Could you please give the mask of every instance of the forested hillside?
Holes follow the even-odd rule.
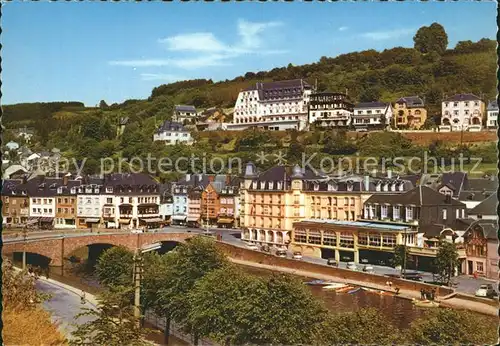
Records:
[[[317,83],[319,91],[347,91],[354,102],[378,100],[394,102],[399,97],[413,95],[424,97],[430,116],[438,123],[442,97],[461,92],[470,92],[482,97],[486,101],[496,97],[496,42],[485,38],[477,42],[461,41],[453,49],[447,49],[447,38],[443,28],[437,24],[419,29],[414,38],[415,48],[398,47],[380,52],[371,50],[340,55],[336,57],[321,57],[318,62],[306,65],[277,68],[270,71],[250,72],[230,80],[215,82],[203,79],[178,82],[155,87],[147,100],[128,100],[120,104],[107,105],[103,100],[98,108],[85,108],[80,102],[19,104],[3,106],[3,124],[8,129],[23,126],[35,127],[36,132],[35,141],[39,149],[57,147],[70,156],[97,158],[114,153],[127,157],[157,150],[168,150],[152,144],[152,132],[164,120],[170,118],[174,104],[191,104],[200,109],[215,106],[223,108],[233,107],[239,91],[257,82],[303,78],[313,85]],[[117,136],[117,127],[119,120],[128,117],[128,123],[122,136]],[[190,151],[207,149],[202,142]],[[9,139],[9,132],[4,133],[4,142]],[[232,150],[238,149],[231,143]]]

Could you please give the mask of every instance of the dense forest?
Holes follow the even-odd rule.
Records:
[[[418,30],[414,37],[414,48],[398,47],[381,51],[369,50],[340,55],[336,57],[321,57],[318,62],[305,65],[276,68],[270,71],[250,72],[230,80],[215,82],[203,79],[184,81],[159,86],[153,89],[150,97],[145,100],[128,100],[120,104],[108,105],[103,99],[98,107],[88,108],[79,102],[35,103],[3,106],[4,143],[12,137],[8,130],[23,126],[34,127],[36,132],[34,140],[35,149],[49,149],[56,147],[69,156],[97,158],[112,155],[129,157],[150,152],[167,156],[172,149],[152,143],[152,134],[162,121],[170,118],[174,104],[191,104],[200,109],[211,107],[229,108],[234,106],[239,91],[257,82],[301,78],[318,87],[318,91],[347,91],[353,102],[360,102],[378,100],[392,102],[403,96],[418,95],[424,98],[432,123],[438,125],[442,98],[457,93],[475,93],[486,101],[496,97],[496,41],[482,38],[479,42],[465,41],[458,42],[454,48],[448,49],[448,38],[442,25],[435,23]],[[193,152],[215,149],[230,152],[241,151],[249,147],[240,136],[227,139],[229,143],[214,142],[206,138],[191,148],[174,149],[176,154],[186,151]],[[117,126],[122,118],[129,118],[123,135],[118,135]],[[315,135],[298,137],[310,141]],[[250,139],[254,137],[253,131],[246,131]],[[293,139],[288,135],[286,146]],[[275,137],[271,136],[270,142],[277,141]]]

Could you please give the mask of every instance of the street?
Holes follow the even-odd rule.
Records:
[[[82,316],[77,319],[75,319],[82,307],[94,309],[97,307],[96,306],[88,302],[84,304],[81,303],[81,298],[79,295],[52,283],[40,277],[36,282],[36,287],[38,291],[51,294],[51,298],[43,303],[43,307],[51,314],[53,322],[58,325],[61,332],[68,338],[70,337],[72,332],[76,330],[74,324],[76,323],[81,324],[92,320],[92,317],[88,316]]]

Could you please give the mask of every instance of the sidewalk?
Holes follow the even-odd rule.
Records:
[[[341,283],[352,284],[357,286],[392,292],[387,286],[364,282],[362,281],[348,280],[333,276],[320,274],[312,272],[307,272],[283,267],[261,264],[248,261],[234,259],[230,258],[230,261],[237,264],[270,270],[284,272],[310,278],[335,281]],[[442,306],[459,309],[465,309],[488,315],[498,316],[498,307],[496,307],[483,303],[471,301],[459,298],[452,298],[445,300],[435,299],[442,304]],[[398,295],[401,298],[411,300],[420,298],[420,292],[405,289],[401,289]]]

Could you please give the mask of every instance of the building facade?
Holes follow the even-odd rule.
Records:
[[[250,127],[257,127],[269,130],[282,130],[291,129],[302,130],[306,128],[307,122],[308,107],[309,99],[312,89],[308,83],[301,79],[262,83],[259,82],[243,91],[240,92],[235,105],[233,117],[233,123],[227,125],[228,130],[243,130]]]
[[[499,109],[498,104],[496,100],[495,100],[488,102],[487,110],[487,114],[486,127],[489,129],[494,129],[498,128],[498,119]]]
[[[187,217],[187,225],[191,227],[199,227],[201,222],[201,205],[202,193],[203,189],[200,185],[195,187],[190,187],[188,193],[188,201],[187,206],[188,210]]]
[[[191,105],[176,105],[174,108],[172,119],[174,122],[178,122],[182,124],[194,123],[196,119],[197,115],[197,112],[195,107]]]
[[[442,114],[441,123],[445,126],[450,126],[452,131],[466,131],[474,128],[477,130],[481,130],[482,126],[485,108],[485,104],[478,96],[471,94],[458,94],[445,99],[442,103]]]
[[[220,206],[217,220],[217,224],[219,227],[226,228],[238,227],[239,223],[239,217],[238,213],[239,203],[239,181],[237,182],[231,182],[231,184],[226,186],[222,188],[219,194],[220,200],[219,198]]]
[[[77,190],[80,184],[80,180],[69,180],[69,176],[63,176],[61,184],[57,188],[56,207],[56,211],[54,224],[54,228],[59,229],[77,229]]]
[[[424,101],[418,96],[411,96],[407,97],[403,97],[399,99],[395,102],[394,111],[394,123],[396,128],[420,129],[424,124],[427,118],[427,111],[425,107]]]
[[[29,215],[29,198],[27,195],[27,191],[21,180],[3,180],[1,201],[2,199],[2,209],[3,225],[8,227],[12,226],[19,227],[26,225]]]
[[[464,260],[462,272],[468,275],[480,275],[494,280],[498,280],[499,271],[498,267],[499,263],[498,246],[498,236],[497,234],[498,224],[496,220],[478,220],[473,223],[470,226],[464,234],[466,254],[466,262]]]
[[[382,102],[363,102],[355,105],[352,120],[352,124],[356,130],[363,130],[386,129],[393,121],[393,113],[391,104]]]
[[[153,141],[159,141],[163,142],[167,145],[184,144],[192,144],[193,140],[189,131],[180,123],[176,122],[172,122],[167,120],[162,125],[156,132],[153,136]]]
[[[104,209],[105,199],[100,196],[104,194],[103,184],[103,180],[99,178],[90,178],[86,177],[82,179],[81,184],[77,190],[77,228],[86,229],[98,228],[101,224]],[[107,217],[109,217],[110,211],[108,207]],[[114,220],[114,214],[112,216]]]
[[[318,93],[311,93],[308,112],[308,122],[317,126],[325,128],[334,127],[346,128],[350,125],[354,106],[347,94],[327,92],[322,92]]]

